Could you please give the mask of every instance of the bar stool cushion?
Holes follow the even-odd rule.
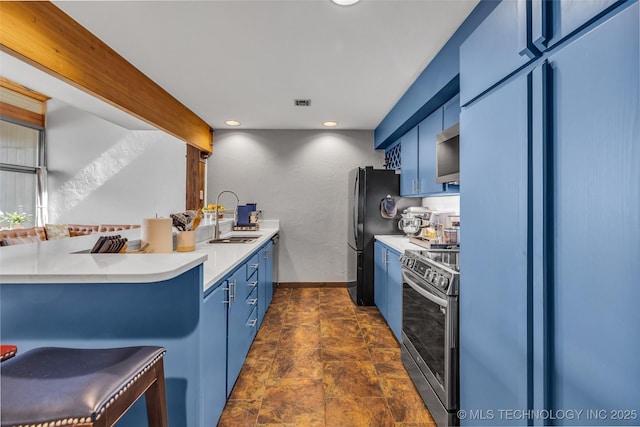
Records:
[[[17,351],[17,347],[14,345],[0,345],[0,362],[10,359],[10,358],[14,357]]]
[[[1,382],[1,426],[15,426],[54,422],[58,425],[95,421],[97,417],[145,372],[155,364],[166,352],[163,347],[145,346],[137,347],[98,349],[78,349],[47,347],[33,349],[0,364]]]

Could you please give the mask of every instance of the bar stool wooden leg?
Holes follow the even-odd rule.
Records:
[[[166,398],[166,389],[165,384],[163,360],[161,359],[153,366],[154,374],[156,381],[146,390],[145,397],[149,426],[168,427],[168,422]]]

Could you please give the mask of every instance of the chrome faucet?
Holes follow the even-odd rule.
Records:
[[[236,204],[234,212],[234,219],[236,214],[236,213],[239,203],[239,199],[236,193],[232,191],[228,190],[222,190],[217,196],[216,200],[215,223],[214,230],[214,234],[213,238],[215,239],[219,239],[220,237],[219,220],[219,215],[218,208],[219,204],[220,196],[225,193],[230,193],[234,195],[236,199]]]

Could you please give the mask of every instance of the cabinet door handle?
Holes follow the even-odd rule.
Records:
[[[518,32],[517,36],[518,50],[519,55],[525,56],[529,59],[534,59],[538,53],[536,47],[531,42],[531,32],[530,32],[532,20],[530,5],[530,3],[524,0],[517,0],[516,6],[518,10],[517,15],[517,28]]]
[[[233,287],[233,292],[230,292],[230,301],[235,300],[236,296],[237,285],[236,280],[232,280],[234,281],[230,283],[230,287]]]
[[[228,300],[223,301],[223,304],[230,304],[231,302],[231,296],[230,287],[229,287],[222,289],[225,291],[227,291]]]
[[[249,305],[255,305],[253,306],[257,305],[257,298],[255,298],[250,300],[249,301]]]
[[[256,281],[254,281],[250,283],[249,286],[253,288],[257,286],[258,282]]]
[[[545,50],[549,37],[550,39],[552,24],[552,18],[551,14],[553,9],[547,1],[541,0],[533,0],[531,3],[531,42],[541,53]]]
[[[266,249],[264,259],[267,259],[267,261],[270,257],[270,250],[268,249]]]

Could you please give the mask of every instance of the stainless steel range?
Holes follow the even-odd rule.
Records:
[[[456,413],[459,408],[459,328],[458,304],[459,276],[459,249],[433,249],[419,251],[407,250],[401,258],[403,275],[402,338],[402,361],[438,426],[456,426],[460,424]]]

